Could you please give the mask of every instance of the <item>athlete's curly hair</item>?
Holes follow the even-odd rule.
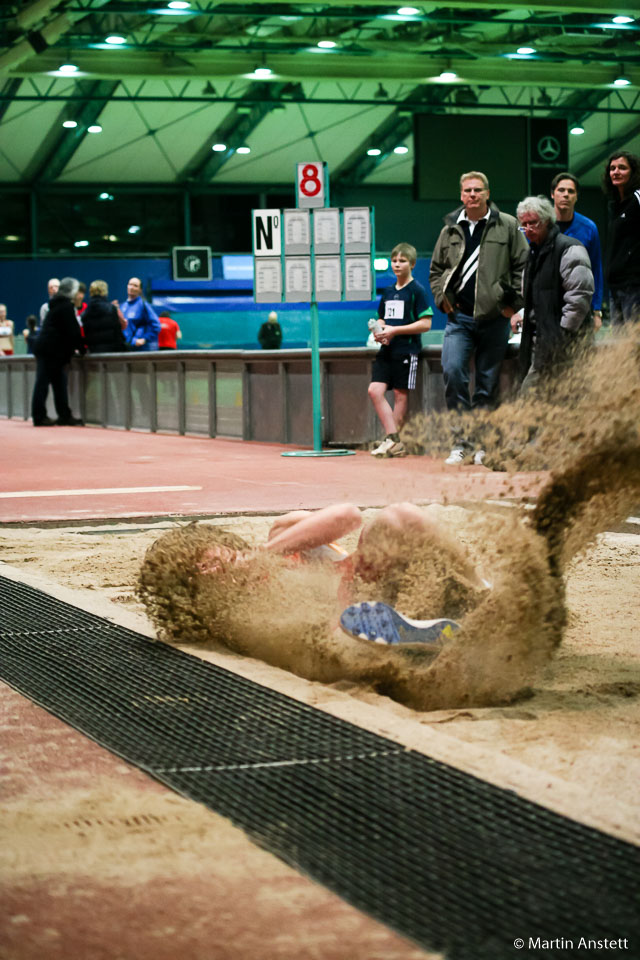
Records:
[[[137,597],[144,603],[148,615],[162,636],[169,641],[206,641],[212,637],[211,605],[200,603],[203,584],[211,583],[211,575],[201,571],[200,566],[206,552],[217,545],[239,551],[250,550],[249,545],[239,536],[221,527],[192,523],[187,526],[167,532],[151,545],[145,555],[139,574],[136,590]]]

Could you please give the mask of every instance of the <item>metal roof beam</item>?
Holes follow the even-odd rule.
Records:
[[[586,159],[576,167],[576,176],[581,177],[589,173],[592,169],[605,161],[618,149],[626,149],[628,144],[637,136],[640,134],[640,120],[629,127],[623,132],[614,138],[607,140],[599,150]]]
[[[247,96],[251,101],[248,113],[242,110],[243,103],[238,103],[216,129],[179,176],[180,181],[207,183],[214,177],[217,172],[231,157],[237,147],[243,145],[249,135],[270,112],[281,105],[280,96],[292,85],[280,83],[269,85],[266,92],[264,83],[255,83],[248,89]],[[226,143],[227,149],[223,152],[212,152],[213,143]],[[269,93],[269,98],[265,100],[265,92]]]
[[[119,82],[103,81],[78,81],[78,88],[93,98],[81,104],[76,113],[66,115],[66,119],[75,119],[78,125],[73,129],[67,129],[56,125],[51,128],[32,163],[25,172],[25,179],[32,183],[53,181],[60,175],[80,146],[87,134],[87,128],[95,123],[118,86]]]
[[[365,180],[413,130],[413,112],[440,112],[445,101],[452,91],[451,87],[441,86],[437,88],[417,87],[389,117],[379,125],[367,139],[357,147],[337,169],[332,176],[333,181],[355,186]],[[381,149],[379,156],[369,156],[366,151],[371,148]],[[406,111],[411,111],[411,116],[402,116]],[[384,105],[384,101],[378,101],[379,105]]]

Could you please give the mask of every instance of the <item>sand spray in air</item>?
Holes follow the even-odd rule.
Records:
[[[355,576],[353,600],[385,600],[410,617],[455,616],[463,627],[443,648],[390,648],[354,639],[338,631],[338,574],[327,564],[293,564],[285,558],[254,551],[246,563],[222,563],[215,576],[200,571],[203,554],[222,539],[228,546],[246,550],[248,546],[217,526],[192,524],[165,534],[149,549],[141,570],[138,591],[162,637],[173,642],[214,645],[276,665],[304,677],[323,682],[349,681],[369,686],[418,710],[507,703],[523,695],[561,641],[566,620],[564,572],[569,561],[601,531],[622,520],[640,499],[640,331],[632,329],[595,350],[585,351],[536,397],[517,398],[490,413],[468,415],[461,426],[487,451],[489,465],[510,471],[549,469],[550,475],[533,511],[513,510],[499,516],[488,510],[469,511],[463,529],[435,531],[428,541],[405,538],[399,550],[397,541],[370,545],[386,565],[384,577]],[[451,419],[443,415],[413,420],[404,431],[414,450],[439,453],[450,445]],[[456,533],[473,542],[470,561],[455,542]],[[473,567],[492,584],[490,590],[482,587]]]

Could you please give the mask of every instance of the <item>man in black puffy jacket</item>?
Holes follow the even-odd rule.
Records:
[[[34,348],[37,364],[32,401],[32,416],[34,426],[51,426],[57,423],[64,426],[83,425],[82,420],[73,417],[68,401],[66,367],[74,353],[84,354],[84,344],[72,301],[79,289],[79,281],[67,276],[60,283],[58,291],[49,302],[49,308]],[[54,403],[58,417],[57,421],[50,419],[45,411],[49,385],[53,388]]]
[[[108,286],[106,282],[101,280],[94,280],[90,286],[90,301],[82,316],[82,324],[86,347],[90,354],[120,352],[126,350],[127,346],[124,336],[122,326],[116,306],[108,301]]]

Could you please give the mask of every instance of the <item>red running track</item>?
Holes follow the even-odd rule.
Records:
[[[300,508],[318,508],[331,503],[349,501],[361,507],[381,506],[404,499],[419,502],[454,502],[535,495],[544,479],[544,474],[507,475],[476,466],[447,466],[441,461],[421,456],[379,461],[364,450],[348,456],[316,457],[282,457],[283,452],[297,449],[273,444],[120,431],[89,427],[34,428],[28,421],[0,420],[3,479],[0,492],[0,522],[7,523],[108,519],[174,515],[203,515],[280,512]]]

